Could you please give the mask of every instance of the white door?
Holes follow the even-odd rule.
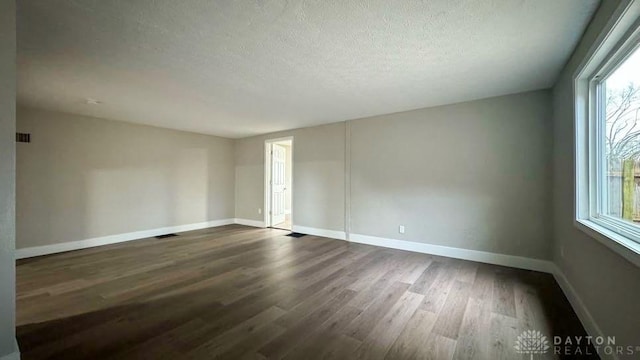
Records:
[[[272,192],[271,203],[272,227],[285,221],[285,194],[286,186],[285,177],[286,151],[285,147],[273,143],[272,148],[272,172],[271,170]]]

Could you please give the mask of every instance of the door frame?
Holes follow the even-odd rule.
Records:
[[[274,143],[289,141],[291,142],[291,177],[290,181],[291,193],[291,224],[292,230],[294,222],[293,211],[294,188],[293,173],[295,152],[294,151],[294,136],[288,136],[286,137],[274,138],[265,140],[265,153],[264,199],[264,211],[263,211],[265,227],[269,228],[272,227],[272,211],[271,207],[272,199],[271,172],[273,159],[271,150]]]

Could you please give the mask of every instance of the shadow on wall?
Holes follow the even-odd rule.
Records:
[[[233,145],[232,140],[72,115],[22,109],[19,114],[18,126],[23,131],[32,133],[32,143],[19,145],[17,151],[17,223],[18,233],[17,247],[21,248],[74,241],[170,226],[185,225],[233,217]]]
[[[156,166],[149,166],[148,158],[141,156],[133,157],[117,154],[113,154],[122,161],[117,168],[77,168],[73,171],[59,171],[62,167],[68,169],[73,165],[54,162],[47,177],[49,184],[37,183],[26,180],[20,181],[37,201],[30,210],[23,208],[24,222],[38,224],[39,232],[19,234],[19,239],[31,238],[26,243],[33,244],[45,244],[40,237],[46,235],[51,242],[56,243],[157,228],[166,226],[188,224],[207,221],[209,212],[208,155],[206,149],[190,149],[179,151],[164,159]],[[109,165],[90,160],[90,167]]]
[[[192,149],[181,149],[172,154],[161,159],[128,158],[119,168],[92,170],[85,175],[86,203],[86,226],[85,233],[87,237],[151,229],[165,226],[187,224],[207,221],[209,208],[208,151],[204,148],[194,148]],[[154,162],[159,166],[149,167],[148,160]]]

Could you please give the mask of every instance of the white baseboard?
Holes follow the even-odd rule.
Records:
[[[292,231],[295,232],[311,235],[324,237],[341,240],[346,240],[346,233],[343,231],[337,231],[333,230],[321,229],[302,226],[294,225],[293,224]]]
[[[16,340],[15,345],[15,350],[13,353],[2,356],[0,356],[0,360],[19,360],[22,358],[21,357],[18,345]]]
[[[17,249],[15,253],[16,259],[20,259],[82,249],[148,238],[165,234],[182,232],[196,230],[225,225],[234,224],[236,219],[224,219],[220,220],[216,220],[199,223],[175,226],[133,232],[99,237],[76,241],[48,245]]]
[[[481,251],[465,249],[401,240],[383,238],[358,234],[350,234],[349,241],[359,243],[403,250],[429,254],[460,259],[486,263],[523,269],[549,273],[553,273],[554,264],[550,261],[511,255],[493,253]]]
[[[234,220],[234,224],[238,224],[242,225],[255,227],[264,228],[266,227],[264,221],[259,221],[246,219],[236,218]]]
[[[605,337],[604,334],[581,299],[560,268],[555,264],[553,264],[553,273],[554,277],[564,293],[582,324],[588,334],[593,337]],[[602,359],[613,359],[617,360],[618,356],[614,353],[610,354],[604,354],[606,353],[599,354]]]

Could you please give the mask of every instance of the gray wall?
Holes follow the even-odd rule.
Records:
[[[15,263],[14,259],[15,237],[15,110],[16,78],[15,69],[16,51],[15,0],[0,0],[0,356],[13,353],[15,344]]]
[[[234,184],[233,141],[228,139],[74,115],[19,107],[17,115],[18,131],[31,133],[31,144],[17,144],[17,249],[179,225],[185,225],[234,217]]]
[[[550,93],[545,90],[351,121],[348,139],[345,135],[346,122],[236,140],[236,218],[261,221],[265,219],[257,210],[264,207],[264,140],[293,135],[293,225],[345,232],[345,158],[350,160],[350,205],[351,233],[545,259],[551,257],[550,202],[551,108]],[[397,233],[400,223],[406,227],[405,235]],[[350,153],[346,154],[345,142],[350,139]]]
[[[265,140],[293,135],[293,212],[292,217],[295,225],[338,231],[344,231],[345,171],[345,122],[241,139],[236,141],[236,217],[249,220],[264,221],[264,215],[258,213],[258,209],[264,208]]]
[[[554,204],[554,231],[555,243],[553,255],[554,262],[560,267],[592,316],[606,336],[617,336],[617,343],[624,345],[638,345],[640,333],[640,272],[638,268],[597,241],[577,229],[573,224],[574,214],[574,129],[573,125],[574,117],[572,75],[619,3],[619,1],[604,0],[568,64],[563,71],[553,91],[554,117],[554,175],[553,182]]]
[[[550,93],[545,90],[369,118],[351,122],[351,233],[529,257],[548,259],[551,253],[550,214],[550,196],[551,114]],[[405,234],[399,234],[398,225],[406,225]]]

